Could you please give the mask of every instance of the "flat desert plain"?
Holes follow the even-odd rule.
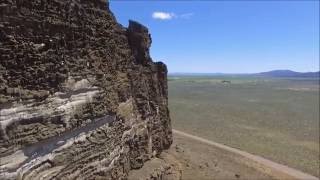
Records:
[[[188,76],[169,76],[169,105],[173,128],[188,133],[254,154],[264,157],[271,160],[300,170],[315,176],[319,176],[319,79],[286,79],[272,78],[236,77]]]

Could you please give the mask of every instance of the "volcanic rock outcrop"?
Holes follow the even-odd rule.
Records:
[[[130,20],[128,29],[117,23],[105,0],[1,0],[0,5],[0,179],[127,179],[130,170],[142,168],[145,162],[157,156],[172,144],[172,136],[170,119],[168,110],[167,71],[166,66],[160,62],[154,63],[149,54],[149,48],[151,44],[151,38],[147,28],[136,22]]]

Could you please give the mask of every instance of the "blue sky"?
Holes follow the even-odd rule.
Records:
[[[319,70],[319,1],[262,1],[258,2],[250,1],[121,1],[110,1],[110,7],[117,19],[122,25],[127,27],[129,19],[135,20],[148,27],[152,37],[151,55],[154,61],[162,61],[167,64],[170,73],[179,72],[208,73],[212,72],[235,73],[248,73],[265,71],[277,69],[289,69],[302,72]]]

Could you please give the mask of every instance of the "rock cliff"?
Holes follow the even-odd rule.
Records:
[[[158,62],[153,62],[149,54],[149,48],[151,44],[151,38],[147,28],[134,21],[129,21],[129,27],[125,28],[118,24],[110,11],[106,0],[0,0],[0,179],[118,179],[127,178],[130,170],[142,168],[145,162],[158,156],[162,151],[170,146],[172,142],[171,124],[168,110],[167,71],[165,64]]]

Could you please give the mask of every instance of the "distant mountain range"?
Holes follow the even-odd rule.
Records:
[[[270,77],[293,77],[310,78],[319,78],[319,71],[317,72],[297,72],[289,70],[272,70],[274,71],[263,72],[254,74],[250,74],[255,76]]]
[[[265,77],[284,78],[319,78],[320,76],[320,71],[316,72],[297,72],[290,70],[272,70],[272,71],[256,73],[232,73],[169,73],[169,76],[248,76]]]

